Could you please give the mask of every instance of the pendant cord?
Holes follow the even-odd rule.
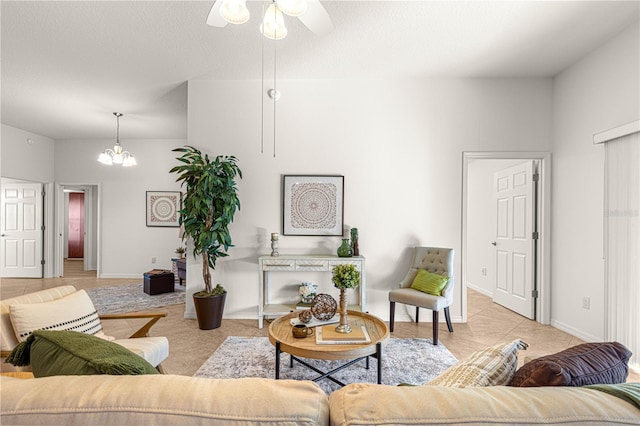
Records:
[[[261,37],[261,89],[260,93],[261,113],[261,134],[260,138],[261,150],[261,154],[265,153],[264,152],[264,93],[264,37]],[[264,5],[263,7],[263,15],[264,13]]]
[[[277,104],[278,93],[276,83],[276,75],[277,69],[276,65],[277,61],[277,43],[273,43],[274,45],[274,71],[273,82],[274,86],[273,107],[273,157],[276,158],[276,112],[277,108],[276,104]]]

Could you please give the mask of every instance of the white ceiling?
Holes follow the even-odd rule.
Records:
[[[1,1],[1,68],[2,123],[56,139],[113,138],[115,131],[114,111],[122,112],[121,138],[186,138],[186,81],[193,79],[261,79],[263,38],[257,31],[264,2],[248,2],[253,17],[247,24],[219,29],[204,24],[213,0],[201,1]],[[321,1],[337,27],[325,37],[316,37],[294,18],[288,18],[289,37],[277,43],[278,79],[437,77],[490,77],[553,76],[640,19],[640,1],[509,1],[495,2],[473,1]],[[267,52],[273,42],[265,40]]]

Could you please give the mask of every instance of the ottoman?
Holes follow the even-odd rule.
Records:
[[[171,271],[165,270],[155,269],[144,273],[144,278],[143,289],[146,294],[153,295],[170,292],[174,292],[174,275]]]

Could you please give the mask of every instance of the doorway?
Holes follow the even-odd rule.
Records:
[[[56,188],[57,198],[57,233],[58,240],[56,244],[56,276],[67,276],[67,268],[75,275],[80,271],[98,276],[98,236],[99,210],[98,206],[99,196],[99,186],[91,184],[58,184]]]
[[[507,269],[506,262],[498,262],[510,257],[506,249],[511,241],[495,238],[499,217],[495,189],[496,172],[527,163],[537,165],[539,177],[536,190],[538,199],[533,213],[537,227],[537,239],[531,246],[531,257],[524,262],[522,256],[517,256],[514,272],[525,271],[523,265],[530,264],[532,268],[528,273],[531,280],[530,284],[532,288],[527,290],[527,298],[521,302],[531,304],[531,318],[543,324],[548,324],[550,320],[550,295],[549,286],[550,272],[549,268],[550,262],[550,153],[542,152],[464,152],[463,156],[463,177],[462,256],[461,260],[462,272],[463,321],[466,321],[466,289],[470,288],[494,299],[499,304],[505,304],[504,290],[499,287],[504,284],[504,274]],[[518,298],[511,297],[507,303]]]

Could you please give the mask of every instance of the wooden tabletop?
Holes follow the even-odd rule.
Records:
[[[329,360],[342,360],[353,359],[369,355],[376,354],[376,344],[380,341],[384,345],[389,336],[389,329],[386,323],[373,315],[356,311],[348,311],[347,320],[352,329],[365,325],[371,339],[371,343],[361,344],[339,344],[317,345],[315,335],[304,338],[294,338],[292,334],[292,326],[290,320],[297,317],[300,312],[293,312],[278,318],[269,325],[269,340],[275,346],[276,342],[280,342],[280,347],[282,351],[293,355],[305,358]]]

